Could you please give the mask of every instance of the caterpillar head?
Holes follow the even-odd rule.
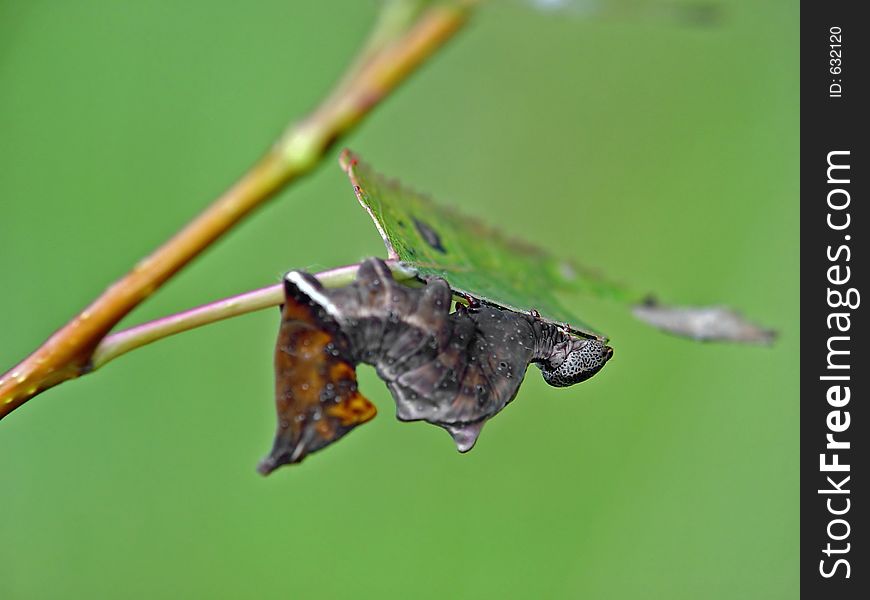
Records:
[[[539,365],[544,379],[549,385],[557,387],[566,387],[587,380],[601,370],[605,364],[613,356],[613,349],[598,339],[584,339],[572,338],[567,341],[556,345],[551,356]]]

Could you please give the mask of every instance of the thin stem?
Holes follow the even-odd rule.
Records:
[[[280,305],[284,299],[283,284],[276,284],[220,300],[111,334],[103,339],[93,353],[91,360],[91,371],[98,369],[110,361],[130,351],[166,337],[229,318]],[[336,287],[348,284],[355,278],[359,265],[355,264],[324,271],[314,274],[325,287]],[[386,261],[397,280],[402,281],[413,279],[415,274],[394,261]]]
[[[283,301],[282,284],[277,284],[224,299],[110,334],[103,339],[94,351],[91,358],[91,370],[96,370],[112,360],[135,349],[163,338],[221,320],[278,305]]]
[[[400,35],[376,30],[372,35],[374,41],[365,47],[366,61],[354,62],[348,74],[341,79],[336,92],[309,116],[289,128],[268,153],[235,184],[182,230],[144,259],[24,360],[0,377],[0,419],[42,391],[85,372],[90,368],[92,355],[100,342],[121,319],[238,222],[290,183],[313,169],[336,140],[354,126],[452,36],[466,22],[471,1],[428,8]],[[395,28],[395,19],[381,18],[381,26]],[[386,10],[395,10],[398,4],[386,3]]]

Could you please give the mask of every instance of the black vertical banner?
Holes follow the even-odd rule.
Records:
[[[863,2],[818,0],[801,2],[801,458],[801,594],[807,598],[867,598],[870,591],[870,533],[867,529],[870,495],[870,472],[867,468],[867,448],[870,443],[869,411],[865,408],[870,392],[870,364],[861,350],[869,341],[865,302],[870,303],[870,291],[866,287],[868,262],[866,237],[870,236],[870,214],[867,209],[870,174],[870,155],[868,151],[870,97],[867,93],[870,64],[867,53],[870,24],[859,15]]]

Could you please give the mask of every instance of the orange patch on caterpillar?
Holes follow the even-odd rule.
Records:
[[[367,399],[356,391],[351,396],[340,403],[329,407],[326,414],[339,418],[342,426],[348,426],[362,424],[372,419],[377,413],[376,407]]]

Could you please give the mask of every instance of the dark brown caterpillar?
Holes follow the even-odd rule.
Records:
[[[389,388],[397,404],[397,419],[405,421],[423,420],[447,429],[461,453],[472,449],[484,423],[514,399],[530,362],[537,363],[549,385],[562,387],[584,381],[599,371],[613,354],[601,339],[575,337],[559,326],[544,321],[536,314],[525,314],[485,304],[461,305],[451,314],[452,291],[444,279],[432,279],[421,289],[398,284],[383,261],[371,257],[361,264],[356,281],[342,288],[326,289],[310,274],[294,270],[285,275],[285,299],[275,356],[278,428],[272,452],[258,467],[264,475],[283,464],[300,462],[306,455],[328,445],[376,414],[376,408],[357,391],[355,368],[358,363],[372,364]]]

